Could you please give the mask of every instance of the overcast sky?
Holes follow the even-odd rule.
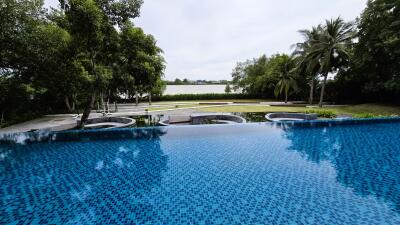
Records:
[[[143,28],[145,32],[154,35],[158,41],[158,45],[164,50],[165,58],[167,62],[166,79],[171,80],[179,78],[215,80],[231,78],[230,74],[237,62],[257,57],[263,54],[269,55],[277,53],[291,53],[290,45],[303,40],[297,31],[320,23],[329,18],[340,16],[347,20],[354,20],[362,11],[366,4],[366,0],[234,0],[145,0],[141,10],[141,17],[134,20],[135,24]],[[45,0],[47,6],[58,6],[58,0]]]

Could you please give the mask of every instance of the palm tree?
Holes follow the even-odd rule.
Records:
[[[318,39],[322,29],[321,25],[317,25],[319,26],[314,27],[310,30],[305,29],[298,32],[304,37],[305,41],[301,43],[296,43],[294,52],[292,53],[292,57],[295,57],[296,63],[296,73],[304,77],[309,80],[310,89],[309,100],[309,104],[312,105],[313,104],[314,88],[314,83],[319,71],[319,62],[314,60],[308,61],[310,59],[306,57],[307,54],[310,50],[313,43]]]
[[[325,24],[322,28],[317,36],[317,39],[313,39],[311,43],[310,48],[307,52],[305,56],[307,62],[313,62],[313,65],[319,65],[319,73],[322,74],[323,79],[320,98],[319,102],[319,106],[322,107],[323,100],[326,82],[329,73],[333,73],[348,63],[350,53],[349,52],[350,46],[356,34],[354,31],[354,27],[353,23],[347,23],[339,17],[336,19],[326,20]]]
[[[274,92],[276,97],[280,95],[283,91],[285,95],[285,103],[287,103],[291,88],[294,92],[296,92],[298,88],[296,82],[294,78],[294,70],[295,64],[293,58],[283,54],[282,58],[282,62],[279,66],[278,70],[277,70],[279,78],[279,80],[275,88]]]

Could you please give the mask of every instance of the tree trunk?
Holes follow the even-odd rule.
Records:
[[[312,105],[313,103],[313,99],[314,85],[314,79],[313,77],[310,83],[310,89],[309,104]]]
[[[1,113],[0,125],[2,125],[4,121],[4,112]]]
[[[285,92],[285,105],[288,101],[288,94],[289,93]]]
[[[68,96],[65,96],[64,100],[68,111],[71,113],[74,113],[75,111],[75,99],[73,95],[71,100],[70,99]],[[73,101],[71,102],[69,101]]]
[[[94,90],[93,92],[89,98],[88,99],[86,103],[84,111],[82,115],[81,120],[78,126],[79,129],[82,129],[86,123],[87,119],[88,119],[91,112],[93,106],[95,102],[96,97],[96,93]]]
[[[135,94],[135,101],[137,107],[139,103],[139,98],[138,93],[137,91]]]
[[[326,82],[327,80],[327,74],[324,74],[324,79],[322,85],[320,98],[319,103],[319,107],[322,108],[324,94]]]
[[[151,99],[151,92],[148,93],[149,105],[151,105],[152,104]]]
[[[68,112],[73,112],[73,109],[70,104],[68,96],[65,96],[65,99],[64,99],[66,106],[68,110]]]

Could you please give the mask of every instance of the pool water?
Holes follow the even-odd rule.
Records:
[[[1,197],[0,224],[156,224],[400,224],[400,122],[390,122],[343,125],[300,126],[270,123],[231,125],[215,125],[130,129],[111,131],[89,131],[52,134],[48,139],[22,144],[3,142],[0,146]]]

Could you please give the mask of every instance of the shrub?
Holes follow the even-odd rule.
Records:
[[[335,118],[337,115],[337,113],[333,111],[329,110],[319,109],[309,109],[311,110],[306,110],[306,113],[310,114],[312,113],[317,114],[318,117],[329,118]]]
[[[359,113],[361,114],[356,114],[352,116],[355,118],[374,118],[381,117],[376,115],[375,115],[371,113]]]

